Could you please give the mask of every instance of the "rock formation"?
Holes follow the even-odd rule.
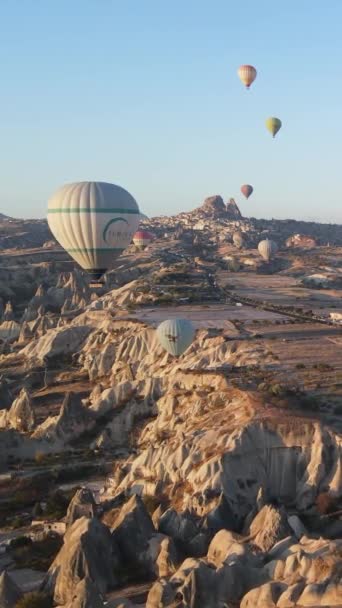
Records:
[[[67,393],[63,402],[59,415],[54,417],[48,417],[41,425],[36,428],[33,437],[39,439],[47,439],[51,442],[53,441],[64,444],[70,439],[75,439],[94,426],[95,419],[92,414],[82,403],[79,395],[71,393]]]
[[[108,589],[116,586],[118,582],[116,572],[119,566],[119,560],[115,553],[115,546],[109,530],[106,526],[96,519],[89,519],[84,516],[75,521],[73,525],[69,527],[64,537],[64,544],[50,568],[44,586],[47,591],[53,594],[55,602],[62,604],[68,603],[74,597],[78,584],[89,578],[101,594],[106,593]],[[95,592],[88,588],[84,592]]]
[[[63,608],[110,608],[133,605],[123,597],[139,581],[150,585],[146,608],[232,608],[238,606],[336,606],[341,593],[341,385],[340,339],[339,331],[341,274],[341,227],[301,222],[244,218],[233,200],[227,206],[221,197],[213,196],[199,209],[169,217],[150,218],[147,227],[156,237],[147,253],[130,248],[116,262],[98,291],[80,271],[66,272],[71,267],[61,251],[3,252],[0,273],[0,298],[12,302],[15,314],[9,305],[0,329],[0,412],[1,514],[5,514],[6,535],[15,508],[16,525],[29,524],[34,502],[42,502],[44,512],[51,519],[51,494],[57,487],[66,493],[70,483],[79,487],[63,520],[59,509],[50,525],[64,535],[64,543],[47,574],[45,586]],[[154,329],[163,318],[177,315],[194,320],[197,334],[186,352],[176,360],[161,348]],[[301,249],[281,248],[277,262],[265,268],[257,253],[256,244],[266,237],[283,244],[291,237],[288,243]],[[0,244],[15,245],[21,221],[9,240],[0,234]],[[9,534],[36,537],[37,531],[18,528]],[[4,539],[0,568],[11,558]],[[116,601],[105,595],[115,590]],[[26,235],[27,243],[38,240]],[[248,252],[240,244],[248,242]]]
[[[118,546],[124,562],[133,567],[137,576],[151,578],[167,576],[171,574],[175,569],[177,558],[173,543],[167,536],[156,533],[153,523],[145,508],[144,504],[138,496],[133,496],[122,508],[117,517],[112,524],[111,528],[113,538]]]
[[[72,500],[69,505],[66,517],[66,522],[67,526],[72,525],[75,521],[81,517],[86,517],[92,519],[96,514],[96,504],[92,492],[86,488],[80,488],[75,494]]]
[[[51,329],[38,339],[27,345],[21,352],[28,361],[43,362],[45,358],[48,361],[63,356],[72,355],[82,344],[92,329],[86,326],[75,326],[59,329]]]
[[[15,317],[14,316],[13,307],[11,302],[9,300],[6,304],[6,306],[2,317],[2,321],[13,321]]]
[[[66,608],[104,608],[105,604],[104,604],[102,595],[100,594],[96,585],[88,577],[83,579],[76,585],[74,593],[71,602],[67,604]]]
[[[7,421],[9,426],[21,432],[26,433],[30,432],[34,429],[36,422],[31,400],[28,390],[24,387],[17,398],[13,403],[7,415]]]
[[[13,401],[13,399],[11,391],[9,387],[9,384],[5,377],[1,375],[0,378],[0,410],[5,409],[9,409]]]
[[[232,197],[227,204],[226,207],[227,213],[227,217],[231,220],[240,220],[242,217],[241,213],[234,199]]]
[[[314,248],[318,245],[317,244],[316,240],[312,237],[308,235],[298,234],[297,234],[290,236],[286,241],[286,247],[291,248],[296,247],[309,249]]]
[[[0,604],[1,608],[14,608],[16,604],[22,596],[21,592],[9,574],[5,570],[0,576]]]

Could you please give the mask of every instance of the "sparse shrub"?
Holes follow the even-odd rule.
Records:
[[[128,312],[134,312],[136,309],[136,305],[132,303],[128,303],[130,304],[127,304],[126,308]]]
[[[328,513],[332,513],[337,507],[337,503],[336,498],[327,492],[322,492],[324,493],[320,493],[317,497],[316,502],[317,509],[321,515],[327,514]]]
[[[307,395],[303,394],[305,395],[300,396],[299,405],[301,408],[313,411],[319,411],[321,406],[321,402],[320,399],[314,396]]]
[[[26,594],[16,603],[15,608],[52,608],[52,598],[46,594],[41,592],[31,592]]]
[[[40,502],[37,502],[34,507],[32,513],[34,517],[41,517],[43,513],[43,510],[41,506]]]
[[[342,415],[342,403],[338,404],[337,403],[334,407],[333,411],[335,415]]]
[[[305,364],[303,363],[297,363],[296,365],[296,369],[305,369]]]
[[[268,392],[275,396],[281,396],[285,394],[286,394],[286,388],[285,388],[280,384],[273,384],[275,385],[270,385],[268,389]]]
[[[156,496],[147,494],[142,497],[142,499],[148,513],[152,516],[152,515],[159,505],[160,503]]]
[[[10,550],[14,549],[13,550],[32,545],[32,539],[26,536],[21,536],[11,540],[10,545]]]
[[[68,501],[61,491],[56,491],[54,494],[50,495],[47,501],[45,513],[51,519],[59,519],[65,516],[68,506]]]
[[[24,521],[22,517],[18,516],[14,518],[13,519],[11,523],[13,529],[17,529],[23,526],[25,522]]]
[[[326,371],[331,370],[334,368],[329,364],[324,362],[320,362],[313,365],[313,368],[318,370],[321,371]]]
[[[58,534],[49,533],[43,540],[31,542],[12,548],[12,543],[10,549],[11,555],[19,568],[30,568],[43,571],[47,571],[60,549],[63,543],[62,539]]]
[[[39,451],[38,450],[35,454],[35,460],[36,464],[41,464],[46,460],[46,456],[43,452]]]

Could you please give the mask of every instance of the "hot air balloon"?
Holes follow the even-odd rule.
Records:
[[[249,65],[241,65],[238,69],[238,75],[243,84],[245,85],[247,89],[249,88],[255,79],[257,75],[257,71],[256,70],[253,66]]]
[[[269,239],[266,239],[261,241],[258,245],[258,249],[259,253],[264,260],[268,262],[272,259],[273,256],[277,253],[278,249],[278,248],[277,244],[273,241]]]
[[[143,230],[139,230],[134,234],[133,238],[133,242],[135,246],[142,250],[146,248],[151,242],[153,240],[153,236],[150,232]]]
[[[115,260],[130,243],[139,225],[140,212],[136,201],[125,189],[113,184],[102,182],[78,182],[65,185],[56,192],[48,202],[48,224],[55,238],[83,269],[89,272],[91,279],[98,280],[106,270],[111,269]]]
[[[239,249],[243,248],[244,242],[243,236],[241,232],[237,231],[238,232],[234,232],[233,237],[233,244]]]
[[[243,185],[242,185],[240,189],[243,195],[248,199],[249,197],[253,192],[253,188],[251,185],[247,184]]]
[[[282,125],[282,124],[281,120],[275,117],[271,117],[266,120],[266,126],[269,131],[270,131],[274,138],[277,133],[280,129]]]
[[[160,343],[167,352],[178,357],[187,349],[193,340],[195,333],[194,327],[190,321],[182,319],[174,319],[170,320],[166,320],[159,325],[157,329],[157,335]]]

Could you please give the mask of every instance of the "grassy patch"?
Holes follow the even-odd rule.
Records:
[[[48,534],[44,540],[38,541],[32,541],[26,538],[16,539],[16,543],[14,543],[14,547],[10,546],[10,553],[18,568],[30,568],[43,571],[47,571],[58,553],[63,543],[62,538],[56,534]]]
[[[31,592],[26,594],[16,603],[15,608],[52,608],[53,603],[51,597],[44,593],[40,592]]]

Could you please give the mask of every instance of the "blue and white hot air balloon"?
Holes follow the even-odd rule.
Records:
[[[192,342],[195,334],[195,329],[190,321],[182,319],[172,319],[163,321],[157,328],[157,335],[160,343],[166,351],[174,356],[179,356],[185,352]]]
[[[60,244],[84,270],[90,273],[91,278],[96,280],[100,278],[105,271],[112,268],[115,260],[129,245],[138,227],[140,219],[140,212],[136,201],[125,189],[113,184],[102,182],[78,182],[65,185],[59,189],[49,201],[48,208],[48,223],[51,230],[56,239]]]

